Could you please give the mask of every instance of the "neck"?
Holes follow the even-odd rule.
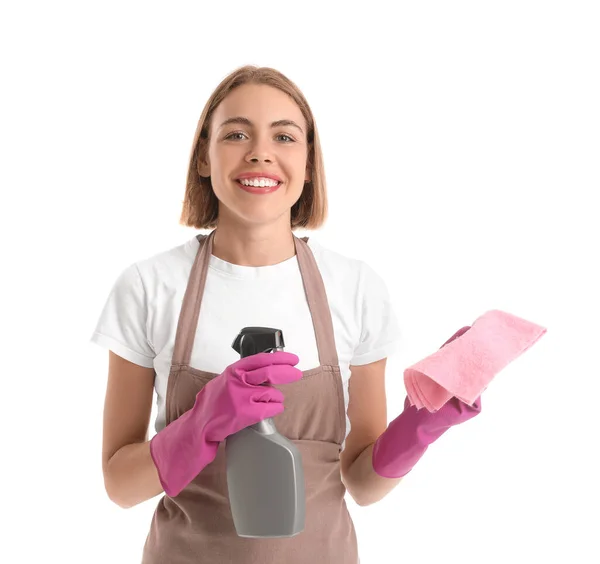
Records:
[[[283,215],[280,221],[268,224],[254,225],[243,225],[238,222],[234,223],[220,216],[213,240],[212,254],[222,260],[236,265],[257,267],[278,264],[294,256],[295,252],[294,236],[289,223],[289,216]]]

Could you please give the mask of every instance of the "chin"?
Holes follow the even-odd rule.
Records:
[[[274,223],[280,220],[282,215],[288,214],[289,217],[291,213],[291,207],[282,209],[257,209],[251,210],[247,208],[230,210],[229,211],[237,220],[242,222],[245,224],[254,226]]]
[[[272,223],[277,221],[286,213],[291,216],[291,208],[300,198],[303,190],[299,191],[295,197],[291,197],[289,191],[285,191],[288,186],[284,184],[281,188],[271,194],[261,195],[252,195],[236,187],[234,191],[225,194],[215,193],[219,202],[219,215],[225,214],[235,220],[248,225],[256,225]]]

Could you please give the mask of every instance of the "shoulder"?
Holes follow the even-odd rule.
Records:
[[[327,269],[340,269],[340,274],[357,273],[363,271],[367,265],[364,261],[336,251],[325,245],[314,237],[310,237],[307,243],[312,252],[319,267],[323,267]]]
[[[128,301],[134,299],[145,303],[145,307],[152,307],[156,300],[167,295],[174,295],[189,276],[199,244],[197,239],[193,237],[177,245],[173,245],[129,263],[120,270],[113,284],[112,292],[122,299],[126,296]]]
[[[179,280],[183,277],[188,277],[199,247],[199,243],[195,235],[178,244],[169,246],[148,256],[141,258],[135,262],[133,266],[137,268],[143,281],[152,284],[156,279],[165,283],[174,280]]]
[[[329,281],[337,281],[337,283],[346,288],[352,288],[353,292],[360,291],[367,291],[375,286],[379,286],[383,281],[380,276],[366,261],[338,252],[323,244],[317,239],[310,237],[307,243],[314,256],[320,271],[324,277],[327,277]]]

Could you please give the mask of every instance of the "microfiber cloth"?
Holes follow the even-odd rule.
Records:
[[[490,310],[481,316],[469,327],[463,327],[454,335],[460,335],[431,355],[404,370],[404,381],[410,403],[420,409],[424,407],[430,412],[435,412],[454,396],[471,406],[498,373],[527,350],[547,332],[546,328],[506,312],[498,310]]]

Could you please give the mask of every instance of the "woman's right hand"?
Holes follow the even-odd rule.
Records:
[[[294,366],[300,361],[297,356],[288,352],[278,351],[273,353],[261,353],[246,357],[227,367],[223,373],[206,384],[197,396],[196,403],[201,395],[202,409],[211,413],[206,421],[206,438],[211,441],[220,442],[230,435],[267,418],[280,414],[284,409],[284,396],[281,391],[271,386],[290,383],[301,379],[303,373]]]
[[[230,435],[258,422],[283,412],[284,394],[271,386],[290,383],[301,379],[303,373],[294,366],[300,361],[296,355],[282,350],[272,353],[259,353],[239,360],[229,366],[219,375],[207,383],[198,393],[193,407],[154,436],[150,444],[150,452],[164,490],[171,497],[178,495],[198,474],[204,467],[214,460],[220,442]]]

